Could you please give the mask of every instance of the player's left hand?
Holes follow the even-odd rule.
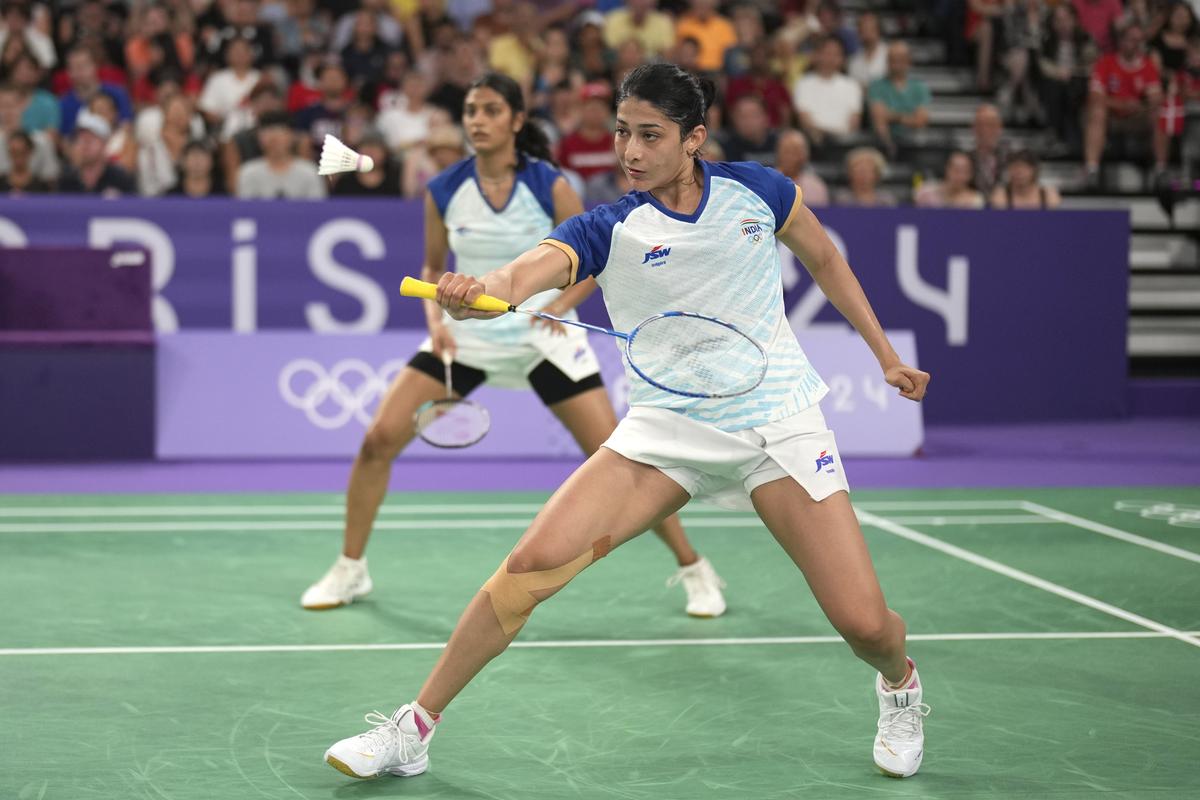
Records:
[[[536,328],[540,326],[545,327],[552,335],[563,336],[567,335],[567,329],[565,325],[556,321],[537,317],[530,317],[530,324]],[[551,305],[549,305],[540,310],[546,313],[561,317],[564,312]]]
[[[924,399],[931,376],[927,373],[912,367],[901,364],[890,368],[885,371],[885,382],[899,389],[900,396],[918,402]]]

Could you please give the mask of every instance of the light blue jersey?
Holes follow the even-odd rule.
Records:
[[[667,310],[692,311],[730,321],[764,346],[768,354],[768,373],[754,391],[734,398],[690,399],[664,392],[637,377],[626,363],[630,387],[630,405],[669,408],[725,431],[743,430],[791,416],[817,403],[828,390],[799,345],[784,312],[781,270],[775,239],[801,208],[801,190],[780,173],[756,163],[702,163],[705,190],[694,214],[686,215],[669,210],[647,192],[632,192],[615,203],[599,207],[562,223],[547,238],[546,243],[559,247],[570,257],[575,281],[593,275],[600,286],[615,329],[629,331],[646,318]]]
[[[513,190],[506,204],[498,209],[491,205],[478,183],[474,156],[448,168],[431,181],[428,187],[446,228],[450,248],[455,258],[455,271],[465,274],[480,277],[509,263],[544,239],[554,227],[554,207],[552,187],[561,174],[549,163],[523,155],[514,179]],[[518,345],[527,343],[533,331],[527,316],[509,315],[492,320],[453,320],[446,314],[444,318],[456,338],[466,335],[497,345]],[[537,294],[521,305],[530,308],[541,308],[562,294],[556,289]]]

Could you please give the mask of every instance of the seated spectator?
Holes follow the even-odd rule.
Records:
[[[375,17],[377,34],[389,48],[398,48],[404,44],[404,34],[403,27],[397,18],[388,7],[388,0],[361,0],[361,3],[350,4],[351,9],[338,18],[333,30],[332,38],[329,45],[332,52],[340,52],[352,41],[360,10],[370,13]],[[346,8],[347,4],[343,3],[341,7]]]
[[[1038,63],[1038,79],[1041,104],[1046,113],[1047,122],[1059,140],[1067,145],[1077,155],[1082,149],[1082,132],[1081,119],[1088,93],[1088,82],[1092,65],[1096,55],[1096,48],[1090,37],[1079,25],[1074,6],[1061,2],[1054,9],[1043,34]]]
[[[943,178],[940,182],[927,181],[915,193],[914,204],[920,207],[980,209],[985,208],[985,196],[971,186],[973,167],[971,158],[966,152],[956,151],[950,154],[944,167]]]
[[[353,103],[355,95],[349,84],[347,73],[338,61],[330,60],[322,66],[318,74],[320,97],[318,101],[293,114],[294,127],[303,134],[306,145],[318,153],[327,133],[342,139],[346,113]]]
[[[263,156],[244,163],[237,173],[236,196],[245,199],[318,199],[327,195],[326,183],[318,176],[315,165],[311,161],[297,158],[293,153],[294,136],[288,115],[280,111],[262,115],[258,125],[258,133]]]
[[[58,63],[52,38],[32,24],[29,0],[5,0],[0,7],[2,19],[0,26],[0,50],[2,50],[10,39],[22,39],[30,53],[37,61],[40,67],[49,70]]]
[[[1180,151],[1185,180],[1194,178],[1200,170],[1200,35],[1190,40],[1184,68],[1176,73],[1174,90],[1177,101],[1182,104],[1184,115],[1182,129],[1171,133],[1181,136]],[[1200,182],[1193,182],[1193,188],[1197,188]]]
[[[108,160],[106,156],[106,144],[112,133],[110,126],[102,117],[86,109],[79,112],[73,128],[74,132],[71,144],[73,166],[65,171],[59,183],[58,190],[65,193],[95,194],[107,197],[136,194],[135,180],[128,172]]]
[[[725,52],[737,43],[736,32],[730,20],[717,12],[717,0],[689,0],[689,11],[678,18],[675,31],[677,44],[687,39],[694,39],[699,47],[696,59],[696,68],[704,72],[715,73],[721,70],[724,63]]]
[[[402,190],[400,168],[391,156],[383,139],[376,135],[367,135],[358,143],[357,151],[374,159],[375,167],[372,171],[365,173],[352,172],[339,175],[333,185],[332,196],[377,197],[399,197]]]
[[[1159,31],[1150,42],[1150,53],[1164,77],[1171,76],[1185,67],[1188,41],[1200,32],[1195,13],[1189,5],[1182,0],[1174,0],[1165,13],[1165,22]]]
[[[662,57],[670,51],[675,42],[675,26],[672,17],[668,14],[657,11],[658,0],[628,0],[623,7],[614,8],[605,15],[604,26],[604,42],[610,49],[615,50],[630,39],[636,39],[649,57]]]
[[[964,35],[967,40],[974,43],[976,58],[976,88],[980,93],[990,94],[992,90],[992,78],[996,43],[999,38],[1000,20],[1007,5],[1006,0],[967,0],[967,13],[965,21]]]
[[[738,77],[746,73],[750,68],[750,51],[765,40],[762,13],[757,7],[746,3],[742,3],[733,6],[730,16],[737,37],[736,43],[725,52],[722,74],[725,79]]]
[[[185,146],[177,171],[177,181],[167,193],[172,196],[192,198],[200,198],[225,195],[225,190],[218,179],[213,150],[205,140],[193,139]]]
[[[997,94],[997,101],[1005,117],[1016,120],[1019,124],[1041,124],[1043,117],[1035,85],[1036,59],[1040,46],[1044,24],[1042,0],[1010,0],[1001,17],[1001,57],[1005,74]]]
[[[111,96],[116,104],[120,121],[129,121],[132,117],[132,106],[128,94],[122,86],[116,84],[101,82],[95,57],[89,47],[79,47],[70,51],[67,56],[67,72],[71,88],[60,99],[60,108],[61,132],[64,136],[70,136],[81,110],[85,109],[95,95],[102,92]]]
[[[832,205],[845,206],[876,207],[888,207],[898,205],[896,197],[888,191],[879,188],[886,170],[886,162],[882,154],[874,148],[864,147],[852,150],[847,154],[845,162],[848,187],[835,191]]]
[[[206,80],[198,102],[198,107],[214,127],[220,127],[226,117],[242,104],[251,91],[262,80],[262,73],[253,67],[254,57],[253,44],[247,39],[238,37],[230,40],[225,49],[225,68],[212,72]]]
[[[466,157],[466,150],[461,132],[456,125],[441,125],[431,129],[429,136],[423,146],[411,149],[406,155],[403,166],[403,193],[405,197],[412,198],[423,196],[429,181],[446,169]]]
[[[820,0],[817,6],[816,15],[818,23],[818,29],[814,32],[815,36],[809,38],[809,42],[822,41],[830,37],[836,38],[842,43],[844,54],[851,57],[859,51],[860,44],[856,35],[844,22],[842,9],[837,0]]]
[[[383,72],[389,52],[388,46],[378,34],[377,16],[369,10],[361,10],[356,14],[351,41],[341,51],[341,60],[351,84],[355,86],[361,86]]]
[[[909,76],[911,57],[908,45],[903,42],[894,42],[888,48],[888,77],[876,81],[869,87],[868,98],[874,131],[887,151],[894,155],[900,146],[908,143],[918,131],[924,129],[929,124],[929,107],[932,97],[929,88],[923,81]]]
[[[727,80],[724,101],[725,107],[732,108],[741,97],[748,95],[758,96],[762,99],[767,111],[769,123],[775,129],[791,125],[794,113],[790,93],[772,68],[770,44],[764,41],[753,47],[749,53],[749,70],[741,76]]]
[[[800,187],[804,204],[810,207],[822,207],[829,205],[829,192],[826,183],[811,167],[808,142],[799,130],[786,130],[780,134],[777,147],[776,168]]]
[[[452,117],[456,124],[461,124],[463,107],[468,89],[471,83],[482,75],[484,71],[483,61],[471,37],[463,35],[456,39],[447,52],[441,54],[438,60],[438,77],[428,99],[431,104],[447,111]]]
[[[1097,45],[1103,54],[1115,51],[1116,43],[1112,32],[1123,14],[1122,0],[1071,0],[1080,25]]]
[[[191,101],[183,94],[177,92],[168,97],[161,106],[159,124],[153,127],[147,122],[139,132],[137,154],[137,175],[140,193],[144,196],[158,196],[170,190],[179,180],[177,166],[184,156],[186,148],[198,134],[193,125],[194,114]],[[201,126],[199,133],[204,133]]]
[[[0,88],[0,174],[8,171],[12,168],[8,160],[8,145],[14,138],[25,134],[22,128],[22,109],[19,92],[12,84],[2,84]],[[28,167],[33,179],[47,185],[53,185],[60,173],[60,165],[54,140],[44,131],[37,131],[28,135],[29,145]]]
[[[711,162],[723,162],[728,160],[719,140],[714,138],[707,139],[698,156],[703,160]]]
[[[1132,138],[1135,142],[1152,140],[1155,166],[1152,182],[1157,182],[1166,170],[1168,140],[1165,133],[1156,123],[1162,98],[1159,70],[1144,51],[1144,34],[1139,26],[1131,25],[1120,31],[1118,51],[1103,56],[1093,69],[1086,118],[1084,148],[1086,183],[1091,189],[1099,186],[1099,166],[1109,135]]]
[[[795,85],[793,100],[800,126],[818,148],[827,138],[837,140],[858,132],[861,124],[861,110],[863,106],[863,89],[857,82],[841,72],[844,56],[840,40],[830,37],[823,40],[817,47],[814,58],[815,69],[806,73]]]
[[[7,163],[0,171],[0,192],[10,195],[45,193],[53,191],[53,183],[40,178],[32,168],[34,145],[30,135],[23,131],[19,130],[5,136],[6,144],[2,151]]]
[[[382,108],[375,123],[389,150],[396,153],[425,140],[429,134],[430,122],[436,108],[428,103],[428,83],[424,75],[414,69],[404,75],[399,96],[393,98],[388,107]]]
[[[984,103],[976,109],[973,124],[973,141],[970,153],[974,166],[973,185],[987,197],[999,182],[1008,157],[1010,146],[1004,135],[1003,123],[999,110],[993,105]]]
[[[140,10],[135,10],[134,33],[125,45],[125,63],[133,88],[133,95],[135,102],[145,103],[154,102],[153,94],[154,74],[165,70],[179,76],[189,75],[195,62],[195,48],[193,39],[185,32],[173,29],[170,10],[163,5],[150,5]]]
[[[640,42],[635,39],[631,39],[623,44],[616,52],[611,71],[613,84],[617,86],[621,85],[629,73],[646,62],[645,53],[641,46]]]
[[[277,63],[274,41],[274,31],[272,27],[258,18],[258,0],[227,0],[220,3],[217,9],[220,20],[207,32],[202,29],[204,48],[204,60],[209,64],[228,63],[227,48],[234,40],[241,40],[247,43],[250,49],[250,65],[258,69],[265,69]],[[340,50],[345,41],[334,48]]]
[[[857,26],[860,49],[849,58],[847,69],[849,75],[859,83],[864,89],[876,80],[886,77],[888,44],[882,40],[878,16],[873,12],[868,11],[860,14],[857,19]]]
[[[279,13],[259,17],[274,27],[279,48],[279,55],[283,64],[291,71],[295,71],[303,54],[312,49],[323,48],[329,39],[332,26],[328,13],[317,13],[316,0],[289,0]]]
[[[1059,207],[1062,200],[1056,187],[1040,184],[1039,179],[1039,160],[1031,150],[1023,149],[1015,152],[1009,157],[1006,174],[1007,179],[1004,184],[995,188],[991,197],[991,206],[998,209],[1053,209]]]
[[[542,36],[543,48],[539,56],[532,89],[535,96],[531,107],[544,112],[549,102],[549,95],[553,88],[561,84],[570,82],[573,76],[571,66],[571,50],[569,38],[565,30],[556,27],[545,30]],[[636,39],[629,39],[635,48],[641,48]],[[639,54],[644,54],[644,50],[639,50]]]
[[[31,134],[42,131],[57,135],[61,125],[61,112],[59,100],[49,92],[41,88],[44,75],[42,70],[31,54],[23,53],[15,60],[11,72],[12,85],[19,94],[23,108],[21,119],[23,129]]]
[[[778,134],[770,127],[764,103],[761,98],[753,95],[745,95],[730,110],[729,124],[722,136],[718,137],[729,161],[755,161],[768,166],[774,166],[775,162]]]
[[[109,95],[101,93],[94,96],[88,105],[88,110],[104,119],[112,132],[106,144],[106,157],[130,174],[137,168],[137,145],[132,132],[132,127],[130,123],[119,119],[115,103]]]
[[[488,63],[492,69],[513,78],[522,86],[532,86],[538,55],[543,48],[540,37],[541,25],[536,8],[531,2],[519,2],[510,10],[497,8],[494,13],[506,20],[507,31],[494,36],[487,47]]]
[[[223,185],[227,187],[236,185],[237,174],[241,164],[262,155],[257,126],[259,121],[267,114],[284,111],[284,100],[281,92],[273,83],[263,82],[251,94],[249,105],[243,112],[236,115],[239,123],[236,127],[224,127],[220,139],[220,157]],[[232,116],[226,122],[231,121],[236,117]]]
[[[582,103],[579,127],[560,141],[556,157],[561,166],[577,173],[586,185],[594,180],[610,178],[617,169],[618,163],[613,147],[612,90],[607,83],[594,82],[584,85],[579,92]]]

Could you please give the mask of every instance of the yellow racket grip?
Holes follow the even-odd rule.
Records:
[[[400,294],[404,296],[435,300],[437,285],[429,282],[423,281],[410,277],[404,277],[400,287]],[[508,302],[488,295],[482,295],[472,303],[470,307],[476,310],[491,312],[508,312],[513,309]]]

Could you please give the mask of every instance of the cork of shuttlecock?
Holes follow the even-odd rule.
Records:
[[[318,166],[318,174],[323,176],[349,172],[370,172],[374,167],[374,160],[369,156],[358,153],[332,135],[327,134],[324,140]]]

